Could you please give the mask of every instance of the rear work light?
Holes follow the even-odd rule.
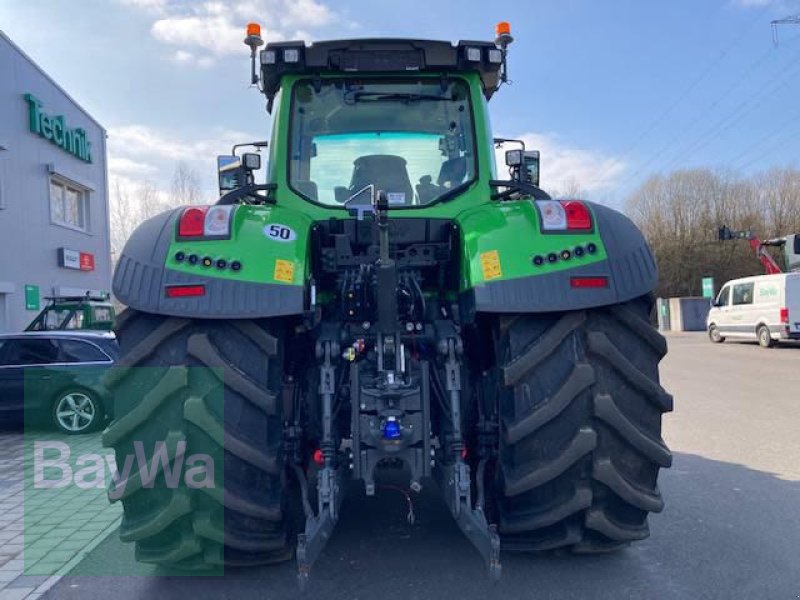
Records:
[[[200,297],[205,295],[205,285],[170,285],[165,288],[166,296],[168,298]]]
[[[593,225],[591,213],[585,203],[577,200],[539,200],[535,202],[539,211],[543,231],[588,231],[592,229]]]
[[[194,206],[185,208],[179,217],[178,226],[178,238],[209,239],[230,239],[232,217],[234,206],[224,206]]]
[[[594,276],[592,277],[572,277],[570,280],[570,284],[572,288],[582,289],[585,288],[604,288],[608,287],[608,278],[604,276]]]

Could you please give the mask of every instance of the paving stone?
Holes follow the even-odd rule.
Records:
[[[13,571],[0,571],[0,584],[4,585],[8,584],[14,580],[20,575],[20,571],[15,570]]]
[[[29,594],[33,593],[35,589],[34,587],[22,588],[11,588],[7,587],[2,590],[2,595],[1,593],[2,600],[25,600]]]
[[[37,588],[47,580],[49,576],[43,575],[20,575],[7,586],[12,589],[21,587],[28,588],[32,587]]]
[[[17,557],[12,560],[0,566],[0,571],[21,571],[23,567],[23,561],[21,557]]]

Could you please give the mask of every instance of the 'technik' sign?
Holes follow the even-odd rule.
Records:
[[[43,137],[83,161],[92,163],[91,144],[87,139],[85,130],[81,128],[67,129],[63,115],[54,116],[46,114],[41,110],[42,106],[41,101],[31,94],[25,94],[24,98],[28,102],[29,127],[30,131]]]

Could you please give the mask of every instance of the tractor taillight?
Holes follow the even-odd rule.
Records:
[[[234,206],[230,205],[210,207],[205,216],[203,237],[226,238],[230,237],[230,233],[231,217],[233,213]]]
[[[208,207],[189,207],[184,210],[180,217],[178,225],[178,237],[203,237],[205,220]]]
[[[230,237],[232,216],[235,206],[223,205],[221,206],[195,206],[184,209],[179,219],[178,226],[178,238],[217,239],[226,239]]]
[[[583,202],[576,200],[540,200],[535,202],[539,211],[543,231],[588,231],[592,229],[592,219],[590,210]]]
[[[781,308],[780,311],[780,322],[784,324],[789,324],[789,319],[788,308]]]
[[[560,201],[566,214],[567,230],[588,230],[592,229],[592,221],[591,214],[587,206],[582,202],[576,200]]]

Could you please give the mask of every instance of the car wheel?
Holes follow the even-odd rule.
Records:
[[[772,338],[769,330],[766,325],[762,325],[758,328],[757,333],[758,341],[761,346],[765,348],[769,348],[773,346],[774,342]]]
[[[85,390],[69,390],[59,394],[53,405],[53,421],[57,429],[62,432],[71,435],[83,434],[94,430],[102,421],[102,411],[100,403],[92,394]]]
[[[716,325],[711,325],[708,330],[709,339],[714,343],[721,343],[725,341],[725,337],[721,335],[720,331]]]

